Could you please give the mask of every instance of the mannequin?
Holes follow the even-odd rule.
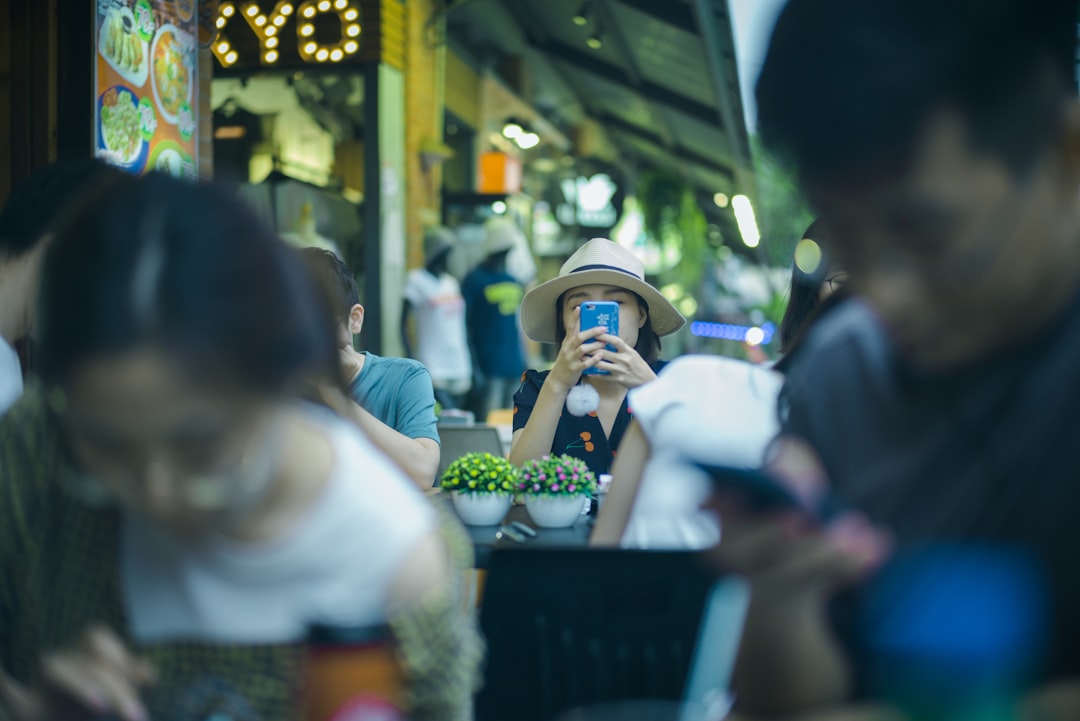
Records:
[[[450,257],[457,239],[449,229],[439,226],[427,229],[424,237],[425,265],[408,273],[405,287],[400,331],[406,354],[422,362],[429,370],[438,403],[445,409],[461,409],[472,382],[472,366],[467,342],[465,304],[458,281],[447,270]],[[415,344],[409,332],[410,319],[415,327]]]

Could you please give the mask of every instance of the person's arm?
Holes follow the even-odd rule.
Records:
[[[553,367],[542,385],[535,404],[526,425],[514,432],[509,457],[511,463],[519,465],[529,460],[538,459],[550,452],[567,394],[580,378],[583,371],[598,364],[602,357],[596,352],[605,346],[595,339],[606,331],[599,327],[567,336]]]
[[[372,442],[384,452],[423,490],[431,488],[439,465],[441,449],[439,443],[429,438],[411,438],[387,426],[350,398],[347,409],[347,414],[365,433]]]
[[[600,509],[590,541],[590,546],[603,547],[619,546],[634,505],[643,474],[644,468],[652,453],[650,442],[637,420],[633,420],[619,447],[611,472],[612,478],[611,486]]]
[[[799,511],[763,517],[746,511],[738,498],[715,492],[706,505],[723,519],[723,534],[720,544],[708,554],[724,572],[738,572],[750,581],[751,600],[732,684],[743,712],[773,717],[798,713],[847,702],[853,690],[853,668],[830,623],[829,605],[837,590],[856,582],[885,559],[891,550],[889,537],[854,511],[840,515],[822,528]],[[816,455],[804,442],[789,437],[774,442],[768,472],[791,485],[804,488],[826,482]]]
[[[406,298],[403,303],[401,318],[400,332],[404,351],[406,357],[414,358],[408,326],[412,309],[412,303]]]
[[[463,607],[456,585],[451,557],[446,544],[433,532],[425,537],[407,556],[395,575],[390,589],[387,612],[389,624],[398,643],[398,657],[407,682],[406,697],[408,717],[416,721],[469,721],[472,717],[472,697],[479,684],[483,645],[472,614]]]

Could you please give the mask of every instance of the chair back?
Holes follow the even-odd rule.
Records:
[[[477,699],[477,721],[547,721],[570,709],[600,702],[639,699],[682,700],[688,693],[688,681],[704,611],[717,579],[700,567],[697,553],[636,551],[609,549],[546,549],[525,547],[495,550],[485,585],[481,624],[489,646],[485,683]],[[717,668],[709,659],[699,659],[702,668]],[[695,694],[707,693],[704,682],[697,684]]]

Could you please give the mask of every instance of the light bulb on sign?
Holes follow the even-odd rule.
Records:
[[[264,32],[267,38],[272,38],[277,32],[277,28],[273,25],[269,25],[265,28]]]
[[[308,42],[304,47],[304,52],[310,55],[315,53],[317,49],[317,44],[313,42]]]
[[[358,43],[350,40],[345,44],[344,48],[346,53],[351,54],[355,53],[358,49]]]
[[[305,18],[310,18],[314,17],[317,11],[314,6],[308,6],[303,9],[303,14]]]
[[[354,8],[350,8],[345,12],[343,16],[346,21],[351,22],[357,19],[359,15],[358,11]]]
[[[330,0],[321,0],[318,4],[318,10],[323,12],[327,12],[331,6]]]
[[[280,9],[280,13],[284,16],[289,16],[293,11],[293,6],[287,3],[282,5]]]
[[[238,55],[236,51],[230,51],[226,56],[226,60],[229,65],[233,64],[238,60]]]
[[[348,0],[337,0],[334,4],[335,8],[339,10],[345,9],[348,5]]]
[[[279,14],[274,18],[273,23],[275,26],[280,27],[284,25],[287,21],[287,16],[284,14]]]
[[[222,41],[224,42],[219,43],[217,47],[218,52],[223,54],[228,52],[230,48],[230,44],[226,41]]]
[[[252,4],[247,7],[246,12],[248,16],[253,18],[259,14],[259,10],[258,5]]]
[[[260,27],[266,25],[268,21],[266,16],[260,15],[254,19],[255,24]]]
[[[330,54],[330,59],[334,62],[338,62],[342,59],[344,54],[341,49],[334,49]]]
[[[361,29],[359,25],[354,24],[348,26],[346,30],[346,34],[350,37],[357,37],[361,33]]]
[[[310,37],[314,32],[314,26],[311,24],[303,24],[299,29],[300,35],[304,37]]]
[[[317,51],[316,55],[316,59],[321,62],[326,61],[329,55],[329,51],[324,48]]]
[[[267,48],[272,49],[276,48],[279,42],[277,37],[271,37],[267,39],[265,44]]]
[[[279,56],[278,52],[275,50],[271,50],[265,54],[265,60],[269,63],[276,62]]]
[[[232,4],[227,4],[222,6],[220,11],[222,16],[227,19],[233,16],[235,12],[235,8]]]
[[[227,24],[227,19],[224,17],[218,17],[215,23],[216,27],[219,29],[223,28]]]

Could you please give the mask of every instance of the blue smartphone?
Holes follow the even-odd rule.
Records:
[[[604,327],[608,334],[617,336],[619,332],[619,304],[612,301],[585,301],[580,306],[580,331],[586,331],[598,327]],[[583,375],[609,375],[608,371],[595,368],[589,368],[583,371]],[[616,348],[609,344],[605,347],[610,351],[615,352]]]

